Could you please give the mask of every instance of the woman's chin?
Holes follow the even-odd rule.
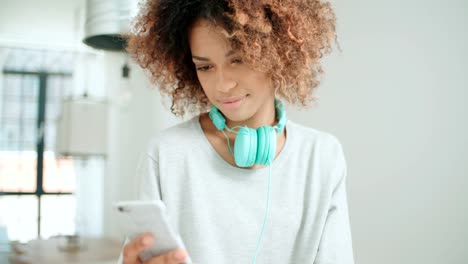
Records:
[[[223,113],[226,119],[233,122],[243,122],[249,120],[251,117],[251,115],[247,113],[244,112],[246,111],[236,111],[232,112],[229,112]]]

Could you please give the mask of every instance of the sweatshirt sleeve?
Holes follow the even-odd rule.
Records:
[[[347,171],[347,166],[342,147],[338,141],[338,146],[336,165],[333,170],[334,178],[334,185],[332,193],[331,201],[329,206],[328,213],[324,227],[317,254],[314,264],[353,264],[354,262],[352,243],[350,224],[349,218],[346,187]]]
[[[150,152],[146,152],[140,161],[137,172],[137,191],[136,195],[138,200],[162,200],[160,184],[159,175],[159,165],[157,156]]]

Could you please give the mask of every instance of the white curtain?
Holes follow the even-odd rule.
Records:
[[[76,233],[83,236],[87,236],[95,237],[103,235],[103,186],[105,170],[105,158],[90,158],[88,159],[74,159],[75,170],[76,174],[76,215],[75,219],[76,229]]]

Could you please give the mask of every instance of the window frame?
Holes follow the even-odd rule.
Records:
[[[9,192],[0,191],[0,196],[12,196],[35,195],[37,198],[38,206],[37,233],[37,237],[41,238],[41,200],[42,196],[49,195],[54,195],[58,196],[63,195],[74,195],[74,192],[50,192],[44,191],[43,184],[44,168],[45,140],[46,132],[45,126],[46,122],[47,88],[47,81],[49,77],[73,77],[72,73],[66,72],[31,71],[27,71],[3,69],[3,75],[19,75],[23,76],[32,75],[39,78],[39,82],[38,107],[36,123],[36,138],[39,138],[36,142],[35,150],[37,154],[36,179],[36,190],[33,192],[15,192],[7,191]]]

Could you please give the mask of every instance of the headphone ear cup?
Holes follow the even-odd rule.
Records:
[[[271,163],[274,159],[276,152],[276,148],[277,142],[275,129],[270,126],[262,126],[257,129],[258,142],[256,162],[255,163],[263,165],[267,165]]]
[[[257,129],[257,135],[258,139],[257,140],[258,143],[257,150],[256,164],[260,164],[263,165],[264,163],[265,157],[268,150],[268,145],[266,141],[265,140],[267,139],[265,133],[265,128],[262,126]]]
[[[251,128],[245,127],[241,127],[238,132],[234,144],[234,158],[237,166],[242,167],[249,167],[254,166],[257,155],[257,134],[256,130]]]
[[[212,106],[212,110],[209,112],[209,116],[211,119],[213,123],[218,130],[223,130],[225,127],[225,119],[223,116],[215,106]]]
[[[277,134],[274,128],[272,127],[268,127],[268,131],[267,134],[269,135],[268,139],[269,145],[269,153],[267,159],[267,164],[271,164],[273,161],[275,157],[277,145]]]

